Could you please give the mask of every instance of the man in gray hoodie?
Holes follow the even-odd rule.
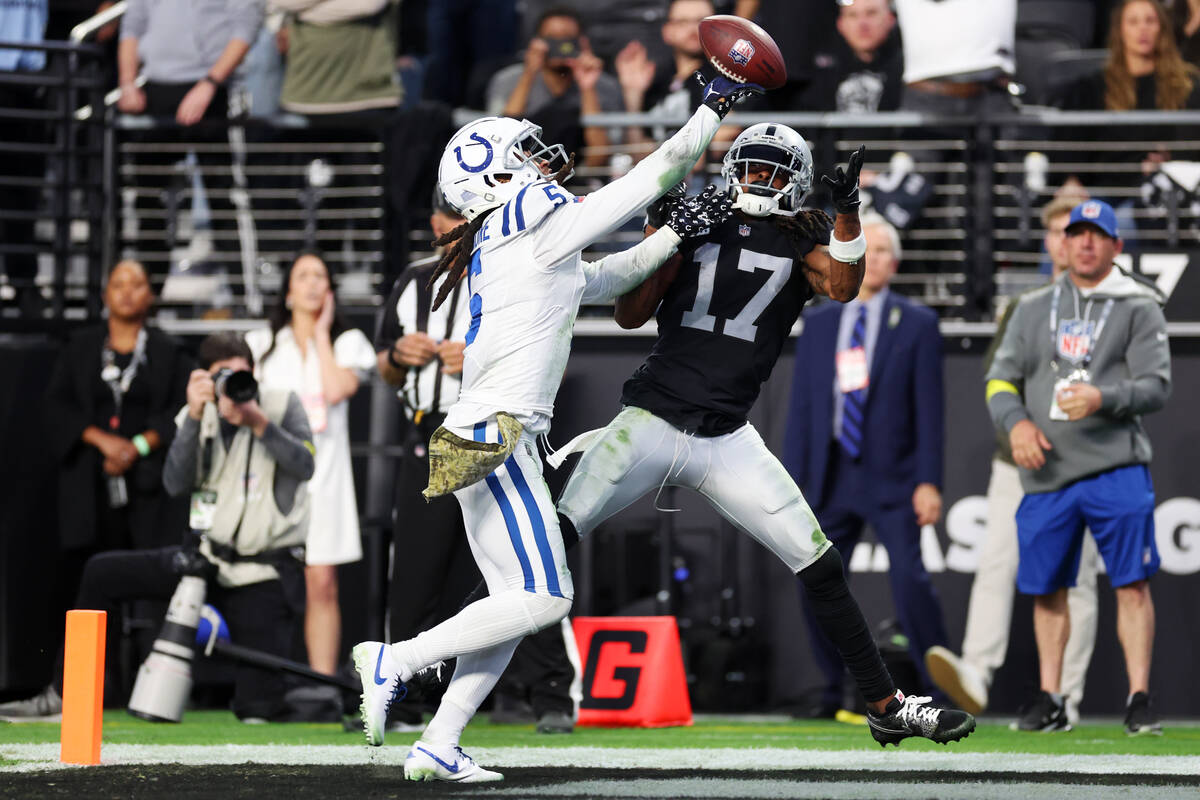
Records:
[[[1141,423],[1141,415],[1162,409],[1170,390],[1170,356],[1160,294],[1115,266],[1112,259],[1121,249],[1114,211],[1103,201],[1089,200],[1072,209],[1067,228],[1069,268],[1055,283],[1021,297],[987,374],[987,403],[995,426],[1008,436],[1026,494],[1016,514],[1020,554],[1017,581],[1019,592],[1035,595],[1034,624],[1040,667],[1040,691],[1016,724],[1022,730],[1069,730],[1060,688],[1063,655],[1070,628],[1066,589],[1075,583],[1085,526],[1091,529],[1116,593],[1118,637],[1124,652],[1130,688],[1125,723],[1127,734],[1162,733],[1148,694],[1155,615],[1147,581],[1160,565],[1154,538],[1154,494],[1148,470],[1152,447]]]

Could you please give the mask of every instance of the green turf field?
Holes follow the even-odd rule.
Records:
[[[776,719],[704,716],[691,727],[654,729],[609,729],[579,728],[571,735],[541,735],[531,726],[489,725],[483,717],[470,723],[462,743],[467,748],[530,747],[663,748],[796,748],[818,750],[880,750],[863,725]],[[104,743],[171,745],[236,744],[255,745],[362,745],[362,735],[345,732],[336,724],[297,724],[243,725],[228,711],[189,711],[181,724],[155,724],[136,719],[121,711],[107,711],[104,720]],[[1068,733],[1038,734],[1010,731],[1006,720],[982,721],[975,734],[947,748],[967,752],[1012,752],[1059,755],[1200,755],[1200,725],[1166,725],[1163,736],[1126,737],[1118,723],[1082,725]],[[58,742],[58,723],[0,723],[0,756],[4,744]],[[942,746],[916,738],[904,741],[901,749],[947,751]],[[389,743],[408,743],[416,734],[389,733]]]

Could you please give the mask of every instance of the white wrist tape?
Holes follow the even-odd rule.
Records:
[[[835,260],[845,263],[856,263],[862,259],[866,251],[866,242],[865,237],[861,231],[855,239],[848,242],[841,241],[831,235],[828,248],[830,256]]]

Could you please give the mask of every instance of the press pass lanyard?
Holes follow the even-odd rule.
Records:
[[[1095,347],[1100,338],[1114,304],[1114,299],[1110,297],[1106,300],[1094,330],[1094,334],[1087,337],[1087,348],[1081,360],[1081,365],[1085,370],[1090,365]],[[1050,329],[1052,337],[1052,351],[1057,357],[1058,349],[1059,306],[1062,292],[1062,281],[1054,283],[1050,321]],[[1094,299],[1089,298],[1082,317],[1085,331]],[[1074,296],[1076,309],[1075,314],[1076,318],[1080,318],[1079,309],[1079,292],[1075,289]],[[1057,368],[1057,358],[1052,358],[1052,367]]]
[[[140,364],[145,360],[145,349],[147,338],[146,330],[142,328],[138,333],[135,345],[129,365],[122,370],[116,364],[116,355],[107,336],[102,353],[102,362],[101,379],[108,385],[113,397],[114,411],[109,421],[110,430],[116,432],[119,428],[124,395],[128,390],[134,379]]]

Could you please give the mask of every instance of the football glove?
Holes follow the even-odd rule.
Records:
[[[840,166],[835,168],[833,176],[823,174],[821,181],[829,187],[836,212],[840,214],[855,212],[860,205],[859,190],[859,175],[862,168],[866,150],[865,145],[861,145],[849,158],[844,172]]]
[[[717,190],[715,186],[710,184],[699,195],[682,198],[670,204],[666,211],[666,227],[670,227],[682,240],[706,234],[712,227],[721,223],[728,219],[732,212],[732,202],[727,192]]]
[[[644,225],[658,229],[663,227],[666,223],[666,215],[671,205],[686,195],[687,189],[686,181],[680,181],[646,208],[646,217]]]
[[[704,88],[702,98],[702,104],[707,106],[717,113],[722,120],[737,103],[752,95],[760,95],[765,93],[765,89],[760,85],[752,83],[738,83],[722,76],[718,76],[710,81],[706,80],[702,73],[698,71],[693,76]]]

